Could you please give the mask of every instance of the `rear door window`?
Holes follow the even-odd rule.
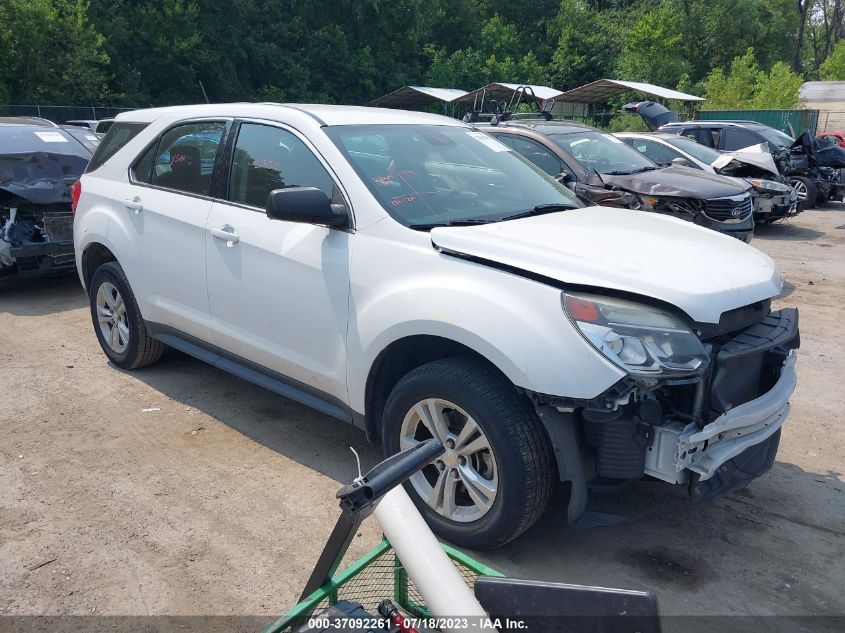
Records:
[[[143,154],[134,168],[134,175],[139,181],[182,192],[200,195],[210,195],[213,170],[226,126],[225,121],[202,121],[175,126],[164,133],[159,141],[151,169],[146,171],[149,159],[147,153]],[[147,172],[149,178],[143,178]]]
[[[99,143],[86,169],[86,173],[93,171],[102,165],[121,149],[138,134],[147,127],[147,123],[116,122],[105,136]]]
[[[724,130],[723,149],[727,151],[733,151],[746,148],[760,143],[763,141],[753,133],[741,128],[729,127]]]
[[[720,129],[710,128],[688,128],[683,133],[683,135],[696,141],[701,144],[718,150],[721,133]]]

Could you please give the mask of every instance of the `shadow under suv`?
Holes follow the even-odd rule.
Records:
[[[568,121],[507,121],[499,124],[479,127],[575,191],[582,199],[598,205],[649,211],[681,218],[750,243],[753,233],[753,206],[748,184],[738,179],[700,172],[686,167],[674,166],[662,168],[617,138],[590,126]]]

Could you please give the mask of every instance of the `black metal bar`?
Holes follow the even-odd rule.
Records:
[[[362,521],[372,512],[373,508],[369,507],[361,511],[343,510],[309,579],[302,594],[299,599],[300,603],[331,579],[341,562],[348,548]]]

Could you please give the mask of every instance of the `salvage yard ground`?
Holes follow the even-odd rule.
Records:
[[[0,293],[0,615],[70,614],[279,615],[295,603],[338,513],[334,492],[356,474],[350,444],[372,464],[380,454],[356,430],[180,354],[170,353],[155,367],[127,373],[108,365],[94,337],[86,300],[75,278],[19,284]],[[774,257],[787,281],[779,306],[798,305],[801,316],[800,380],[775,467],[749,487],[703,507],[689,507],[681,487],[639,482],[620,495],[595,498],[592,508],[631,516],[629,525],[582,531],[567,528],[562,504],[515,544],[477,557],[511,576],[657,591],[664,614],[845,615],[845,227],[845,205],[834,203],[784,224],[760,227],[754,245]],[[353,543],[353,555],[362,554],[381,538],[370,520]]]

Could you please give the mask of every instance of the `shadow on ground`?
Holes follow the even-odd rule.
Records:
[[[75,273],[55,277],[24,279],[19,278],[0,280],[0,313],[6,313],[17,316],[40,316],[73,310],[87,306],[88,302],[78,278]]]

